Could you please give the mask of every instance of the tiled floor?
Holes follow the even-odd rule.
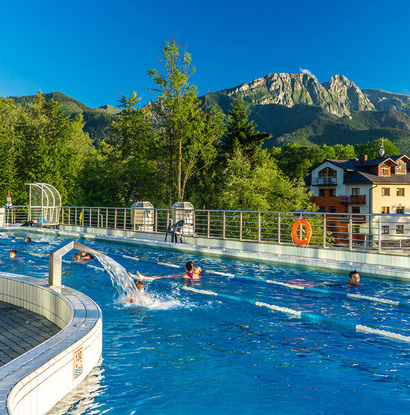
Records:
[[[58,327],[43,317],[30,311],[4,302],[0,302],[0,367],[48,339],[61,330]]]

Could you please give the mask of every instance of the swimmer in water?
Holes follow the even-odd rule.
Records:
[[[88,253],[84,251],[81,251],[81,259],[86,261],[94,259],[95,257]]]
[[[26,236],[24,242],[26,243],[30,243],[32,241],[30,237],[28,236]]]
[[[363,283],[360,283],[360,278],[359,274],[356,270],[349,272],[349,280],[347,284],[351,286],[364,285]]]
[[[184,274],[180,275],[175,275],[157,276],[147,277],[141,274],[137,270],[137,276],[144,279],[151,280],[159,279],[174,278],[183,278],[189,280],[195,280],[199,279],[202,275],[204,270],[200,267],[194,267],[193,263],[194,262],[190,261],[186,263],[185,268],[186,272]]]
[[[77,262],[83,262],[81,258],[81,255],[79,253],[75,253],[74,255],[73,253],[72,260],[72,261]]]
[[[145,291],[145,285],[143,281],[139,280],[135,280],[134,283],[141,295],[144,295]],[[134,303],[138,300],[131,295],[125,301],[130,303]]]
[[[15,259],[17,254],[17,251],[15,250],[10,250],[9,252],[9,256],[11,259]]]

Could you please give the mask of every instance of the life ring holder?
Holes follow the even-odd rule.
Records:
[[[298,218],[294,223],[291,230],[292,238],[295,243],[300,246],[305,246],[309,244],[311,237],[312,233],[312,229],[310,224],[307,220],[303,218]],[[300,226],[305,226],[306,230],[306,234],[304,240],[299,237],[300,233],[298,231]]]

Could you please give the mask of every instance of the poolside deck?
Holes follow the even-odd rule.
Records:
[[[47,340],[60,331],[58,327],[45,318],[31,311],[0,301],[0,368],[14,359]]]

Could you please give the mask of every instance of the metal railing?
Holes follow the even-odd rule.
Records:
[[[393,252],[410,253],[410,215],[378,214],[367,214],[300,212],[240,211],[217,210],[192,210],[187,212],[184,229],[184,235],[208,238],[282,244],[295,244],[292,238],[292,227],[295,221],[302,217],[309,221],[312,228],[311,239],[309,245],[324,248],[382,252]],[[144,209],[101,207],[71,207],[61,207],[60,224],[84,227],[165,234],[168,226],[183,218],[185,212],[172,209]],[[17,225],[28,221],[28,206],[15,206],[10,210],[6,210],[6,225]],[[39,222],[36,226],[48,226]]]

